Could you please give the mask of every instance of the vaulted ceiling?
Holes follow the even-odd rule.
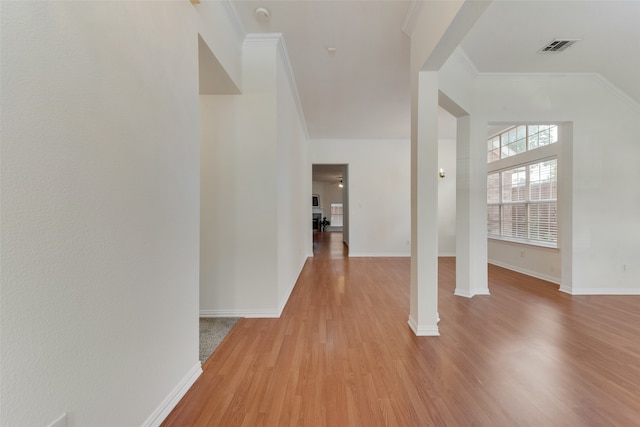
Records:
[[[311,139],[408,139],[410,135],[410,104],[409,71],[410,39],[401,31],[411,3],[404,0],[340,0],[296,0],[274,1],[237,0],[235,4],[246,32],[283,32]],[[598,73],[640,104],[640,37],[640,1],[608,0],[579,1],[561,0],[539,1],[493,1],[460,45],[480,73]],[[557,38],[581,39],[575,45],[560,53],[542,54],[538,52],[543,45]],[[259,7],[265,7],[271,12],[268,20],[261,22],[254,11]]]

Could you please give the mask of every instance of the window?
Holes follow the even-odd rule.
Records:
[[[501,237],[514,240],[536,243],[555,247],[557,243],[557,159],[551,159],[540,162],[488,174],[487,184],[488,222],[488,233],[490,237]]]
[[[342,227],[343,225],[343,204],[341,203],[332,203],[331,206],[331,218],[330,220],[331,226],[336,227]]]
[[[557,195],[558,189],[558,163],[556,151],[543,150],[531,151],[558,142],[558,130],[556,125],[519,125],[508,129],[488,140],[489,165],[495,161],[493,169],[490,165],[487,180],[487,229],[489,237],[550,247],[557,247],[558,229]],[[512,157],[507,164],[503,163],[507,157]],[[538,153],[547,157],[539,158]]]
[[[532,150],[558,142],[558,129],[557,125],[519,125],[506,130],[499,134],[494,136],[488,140],[488,163]]]

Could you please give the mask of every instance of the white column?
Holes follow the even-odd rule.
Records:
[[[487,126],[485,122],[467,115],[457,118],[457,158],[456,227],[456,284],[455,295],[469,297],[476,295],[488,295],[487,242],[486,222],[487,218],[486,207],[487,157],[487,146],[486,142]]]
[[[412,185],[411,196],[412,218],[411,275],[410,311],[409,325],[417,336],[439,336],[438,325],[438,205],[438,72],[419,72],[418,80],[417,101],[413,105],[416,110],[411,118],[417,121],[412,128],[417,130],[412,136],[411,147]]]

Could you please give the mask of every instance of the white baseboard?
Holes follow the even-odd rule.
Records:
[[[523,274],[543,280],[556,284],[561,285],[561,281],[559,278],[540,273],[504,263],[493,260],[488,260],[488,263]]]
[[[416,321],[410,316],[408,320],[408,324],[416,336],[439,336],[439,329],[437,325],[425,326],[427,325],[418,325]]]
[[[227,317],[250,318],[279,318],[279,313],[275,310],[256,310],[234,309],[222,309],[218,310],[200,310],[199,316],[203,318],[222,318]]]
[[[145,421],[142,425],[142,427],[157,427],[161,424],[187,392],[202,373],[201,363],[199,360],[194,367],[190,369],[184,377],[151,415]]]
[[[297,273],[292,281],[289,285],[287,290],[283,298],[280,302],[278,308],[278,317],[280,317],[282,313],[299,278],[306,263],[306,259],[307,258],[303,259],[298,268]]]
[[[622,288],[604,289],[563,289],[561,286],[560,290],[569,294],[577,296],[582,295],[591,295],[626,296],[624,295],[633,296],[640,295],[640,289],[626,289]]]
[[[572,289],[568,287],[566,287],[562,285],[561,284],[559,290],[562,292],[566,293],[570,295],[573,295]]]
[[[280,302],[276,310],[271,310],[267,309],[263,310],[227,309],[200,310],[199,315],[204,318],[218,318],[229,317],[252,318],[279,318],[282,313],[306,263],[307,258],[304,258],[299,265],[297,273],[294,278],[288,286],[284,296]]]
[[[464,290],[459,290],[457,287],[454,292],[454,295],[469,298],[471,298],[478,295],[490,295],[490,293],[488,289],[478,290],[476,290],[472,292],[468,292]]]
[[[363,257],[409,257],[412,255],[409,253],[357,253],[359,252],[351,253],[350,251],[349,256],[350,258]]]

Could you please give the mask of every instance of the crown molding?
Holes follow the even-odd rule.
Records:
[[[237,9],[235,1],[227,0],[223,0],[222,2],[225,7],[231,18],[231,22],[235,31],[240,38],[244,38],[247,33],[240,19],[239,13]]]
[[[565,78],[569,77],[589,79],[607,89],[617,97],[626,103],[632,108],[640,113],[640,102],[637,101],[609,80],[599,73],[587,72],[553,72],[549,73],[539,72],[534,73],[502,72],[480,72],[476,78],[494,78],[498,77],[509,78],[521,78],[523,77],[535,79],[552,78]]]
[[[402,31],[410,38],[415,27],[417,17],[419,16],[422,9],[422,1],[418,0],[412,0],[410,4],[402,26]]]
[[[453,53],[459,55],[461,60],[464,64],[471,72],[474,76],[476,76],[480,73],[478,69],[477,68],[464,49],[460,46]]]
[[[307,126],[306,120],[300,99],[295,78],[286,46],[284,38],[281,34],[279,45],[278,43],[278,49],[283,60],[287,76],[291,89],[296,107],[306,140],[309,141],[308,127]]]
[[[271,46],[276,47],[278,53],[283,62],[286,76],[290,86],[300,121],[307,141],[309,141],[308,129],[303,109],[301,103],[294,75],[283,34],[281,33],[250,33],[245,36],[244,44],[250,46]]]

